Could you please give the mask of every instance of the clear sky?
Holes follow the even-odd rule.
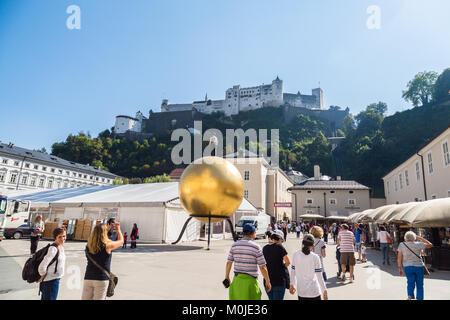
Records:
[[[139,110],[147,116],[150,109],[160,111],[161,99],[167,98],[174,103],[188,103],[202,98],[224,99],[226,89],[234,85],[251,86],[270,82],[278,75],[284,82],[285,92],[309,94],[319,83],[324,91],[325,104],[348,107],[354,115],[372,102],[385,101],[388,105],[390,114],[410,108],[409,104],[402,100],[401,93],[416,73],[426,70],[441,72],[450,65],[450,1],[446,0],[282,0],[278,1],[258,0],[160,0],[0,0],[0,141],[31,149],[45,147],[50,151],[52,143],[64,140],[70,133],[89,132],[94,136],[114,125],[115,115],[124,114],[132,116]],[[81,30],[69,30],[66,25],[68,6],[74,4],[81,8]],[[371,15],[366,11],[372,4],[380,8],[380,29],[369,29],[366,24]]]

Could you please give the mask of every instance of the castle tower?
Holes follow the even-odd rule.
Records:
[[[317,88],[312,90],[312,95],[316,96],[316,107],[322,109],[323,107],[323,90],[321,88]]]
[[[276,79],[272,81],[272,100],[275,106],[279,106],[283,104],[283,80],[279,79],[278,75]]]
[[[163,99],[162,101],[161,108],[161,112],[167,112],[168,110],[169,100],[167,99]]]

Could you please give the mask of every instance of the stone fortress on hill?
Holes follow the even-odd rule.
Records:
[[[212,100],[207,97],[203,100],[185,104],[171,104],[167,98],[163,100],[161,106],[161,112],[154,112],[150,110],[148,119],[139,110],[134,117],[123,115],[117,116],[113,132],[118,135],[122,135],[132,138],[143,138],[153,135],[163,134],[178,128],[192,128],[194,120],[201,120],[204,115],[220,112],[229,117],[240,113],[265,107],[279,107],[283,109],[285,121],[288,122],[300,113],[329,120],[336,129],[342,127],[344,118],[349,112],[348,108],[344,111],[334,107],[326,110],[323,101],[323,92],[321,88],[312,89],[312,95],[303,95],[299,91],[295,94],[283,92],[283,81],[278,77],[270,83],[258,86],[243,88],[238,84],[225,91],[225,100]]]

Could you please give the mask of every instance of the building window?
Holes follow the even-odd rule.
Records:
[[[51,170],[52,173],[55,173],[55,169],[53,167]]]
[[[432,174],[433,172],[433,168],[432,155],[430,151],[427,155],[428,162],[428,166],[429,174]]]
[[[22,179],[21,183],[22,185],[26,185],[27,184],[28,176],[23,176]]]
[[[349,191],[350,194],[353,194],[355,192],[353,191]]]
[[[70,175],[70,171],[66,171],[66,173],[69,177]]]
[[[244,180],[247,180],[248,182],[249,178],[249,171],[244,171]]]
[[[59,170],[59,174],[63,174],[63,170]]]
[[[444,167],[448,167],[446,166],[450,165],[450,155],[448,145],[448,141],[444,142],[442,146],[443,148],[444,165]]]
[[[26,163],[25,166],[25,168],[30,168],[30,164],[28,163]]]
[[[2,162],[4,164],[8,164],[8,160],[7,159],[3,159]]]
[[[83,178],[86,179],[87,179],[87,175],[84,175]]]
[[[40,178],[39,183],[39,187],[44,187],[45,178]]]
[[[308,210],[307,209],[306,214],[313,214],[313,211],[312,210]]]
[[[419,162],[416,162],[415,166],[416,168],[416,180],[419,181],[420,179],[420,173]]]
[[[386,184],[387,194],[390,194],[390,185],[389,180]]]
[[[309,204],[313,204],[313,199],[307,199],[306,203]]]
[[[36,177],[31,177],[30,186],[33,186],[33,188],[36,184]]]
[[[409,179],[408,170],[405,170],[405,178],[406,186],[409,186]]]
[[[47,188],[51,189],[53,185],[53,180],[49,180],[48,183]]]
[[[332,194],[336,192],[333,190],[329,192]]]
[[[14,164],[14,166],[19,166],[19,162],[17,161],[15,161]]]
[[[403,180],[402,173],[399,174],[399,179],[400,189],[404,188],[403,187]]]
[[[348,202],[349,205],[355,205],[356,203],[355,199],[349,199]]]
[[[248,190],[245,190],[244,192],[244,196],[247,200],[248,198],[249,193]]]
[[[313,192],[310,190],[308,190],[307,193],[310,194]]]
[[[64,188],[67,188],[68,186],[68,182],[64,182]]]
[[[395,178],[394,183],[394,188],[397,193],[398,189],[397,181]]]
[[[38,170],[38,165],[34,165],[34,169],[37,170]]]
[[[0,171],[0,182],[4,182],[6,174],[6,171]]]
[[[436,199],[438,197],[436,195],[432,195],[431,198],[432,199]]]
[[[17,179],[17,173],[12,173],[10,179],[10,183],[15,183]]]
[[[78,176],[80,179],[82,176],[82,174],[79,173]]]
[[[331,205],[335,205],[336,203],[336,199],[330,199],[330,203]]]

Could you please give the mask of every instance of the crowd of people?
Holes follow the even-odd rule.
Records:
[[[351,284],[354,280],[354,268],[357,262],[366,263],[366,247],[368,240],[368,234],[366,226],[355,224],[353,226],[345,224],[319,225],[300,223],[277,222],[269,225],[267,230],[268,242],[262,249],[254,240],[256,236],[256,230],[253,224],[248,223],[243,226],[243,238],[232,245],[228,255],[225,274],[224,286],[229,289],[229,300],[260,300],[262,295],[257,279],[259,270],[264,279],[264,288],[269,300],[283,300],[287,289],[291,295],[297,294],[298,300],[328,300],[326,281],[328,280],[323,261],[326,255],[329,234],[336,245],[336,258],[338,262],[337,276],[343,283],[347,280],[346,273]],[[85,249],[87,265],[85,272],[81,300],[103,300],[107,297],[108,287],[112,281],[111,266],[112,251],[121,247],[126,249],[127,233],[122,234],[119,223],[110,218],[106,224],[97,224],[91,233]],[[426,268],[421,257],[422,251],[433,246],[430,242],[408,230],[398,248],[397,262],[399,275],[407,277],[407,298],[411,299],[424,300],[423,280]],[[63,248],[67,235],[64,227],[57,227],[53,233],[55,242],[47,247],[47,252],[38,266],[39,280],[39,290],[42,295],[42,300],[56,300],[58,296],[59,282],[64,275],[66,255]],[[375,238],[380,242],[382,264],[391,265],[389,249],[392,242],[390,234],[383,225]],[[302,233],[301,248],[294,253],[291,261],[283,244],[289,232],[295,232],[298,239]],[[36,252],[40,235],[44,229],[42,217],[38,216],[34,222],[30,249],[33,256]],[[131,248],[136,248],[136,241],[139,237],[138,228],[134,223],[131,233]],[[230,274],[234,264],[234,276],[231,282]]]
[[[269,300],[284,300],[285,290],[289,289],[290,294],[297,294],[299,300],[327,300],[328,296],[326,284],[327,280],[323,260],[326,256],[326,247],[329,236],[336,245],[336,256],[338,267],[337,277],[343,284],[346,280],[349,272],[349,284],[355,280],[354,274],[356,262],[367,263],[366,254],[367,245],[370,240],[379,242],[382,258],[382,264],[390,265],[390,256],[389,249],[392,244],[391,237],[385,226],[380,226],[375,239],[369,238],[369,230],[367,225],[352,224],[315,225],[302,222],[294,223],[280,221],[269,225],[267,229],[268,244],[261,248],[255,241],[255,227],[251,224],[246,224],[243,228],[244,238],[232,245],[227,261],[225,278],[229,288],[229,300],[258,300],[262,297],[257,282],[258,268],[263,275],[265,288]],[[399,243],[397,256],[398,270],[400,276],[406,275],[407,281],[407,294],[409,299],[423,300],[423,283],[425,266],[421,256],[422,250],[432,247],[432,243],[410,231],[405,234],[405,242]],[[302,234],[301,249],[294,253],[291,261],[283,244],[289,232],[295,232],[298,239]],[[230,274],[233,263],[235,276],[230,284]],[[291,272],[286,271],[291,265]],[[245,277],[246,281],[241,280]]]

